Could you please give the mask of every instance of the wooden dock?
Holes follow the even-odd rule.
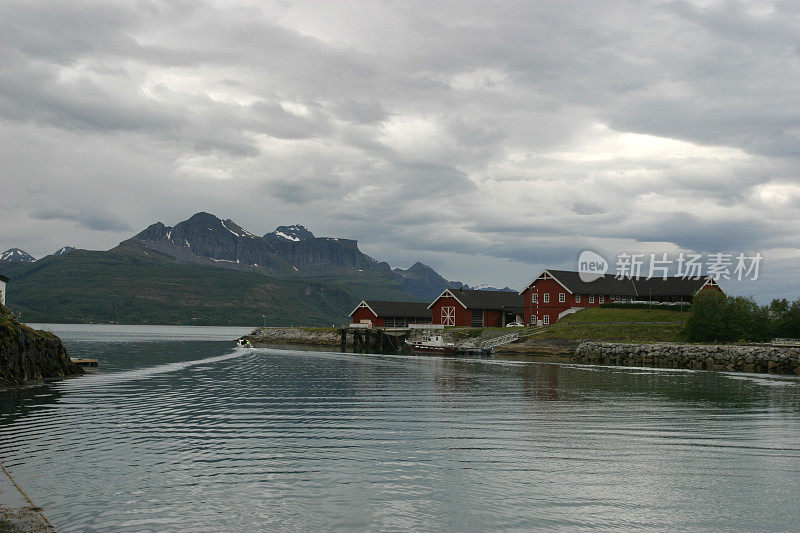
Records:
[[[84,358],[74,357],[70,357],[72,363],[82,367],[83,368],[97,368],[99,364],[99,360],[97,359]]]

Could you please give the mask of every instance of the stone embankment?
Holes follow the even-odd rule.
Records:
[[[577,348],[573,356],[575,362],[590,364],[693,369],[746,372],[791,374],[800,375],[800,347],[783,347],[743,345],[702,345],[667,343],[645,344],[596,342],[583,342]]]
[[[23,324],[18,323],[8,309],[0,304],[0,386],[19,385],[31,380],[58,379],[73,375],[83,374],[83,370],[72,362],[60,339],[51,333],[35,330]]]
[[[260,327],[242,338],[248,340],[255,346],[275,344],[299,344],[325,346],[340,346],[341,340],[341,335],[338,329],[332,328],[277,327]]]

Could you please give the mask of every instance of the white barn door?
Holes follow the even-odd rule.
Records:
[[[445,326],[455,326],[455,306],[443,306],[441,309],[441,323]]]

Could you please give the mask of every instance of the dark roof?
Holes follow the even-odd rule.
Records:
[[[364,302],[376,313],[378,317],[399,317],[422,318],[431,318],[432,314],[430,309],[427,308],[427,303],[421,302],[403,302],[387,301],[365,300]],[[354,314],[357,307],[350,315]]]
[[[657,278],[636,280],[635,282],[639,297],[660,296],[692,296],[706,284],[708,280],[707,277],[696,279],[676,277],[665,278]]]
[[[9,281],[9,278],[1,274],[0,275],[0,281],[7,282]]]
[[[524,305],[522,296],[515,292],[503,291],[468,290],[456,289],[449,289],[449,292],[469,309],[505,309],[511,311],[522,310]]]
[[[708,281],[707,277],[696,279],[677,277],[659,277],[650,279],[640,278],[618,278],[612,274],[607,274],[591,282],[585,282],[581,280],[578,272],[555,270],[546,270],[573,293],[586,294],[597,294],[640,298],[654,296],[692,296]]]

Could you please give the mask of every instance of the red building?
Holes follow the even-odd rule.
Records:
[[[521,296],[517,293],[505,291],[494,291],[447,289],[428,306],[432,314],[432,323],[449,326],[484,327],[502,327],[512,322],[521,321],[523,312],[523,301]]]
[[[431,312],[426,303],[422,302],[403,302],[363,300],[350,314],[352,322],[362,324],[368,323],[375,327],[405,327],[409,324],[416,323],[431,323]]]
[[[643,279],[621,278],[608,274],[590,282],[584,282],[577,272],[554,270],[545,270],[520,293],[524,303],[524,323],[532,325],[549,325],[571,312],[589,307],[598,307],[605,303],[630,301],[681,302],[690,303],[698,292],[705,289],[723,290],[711,276],[697,279],[676,277]]]

